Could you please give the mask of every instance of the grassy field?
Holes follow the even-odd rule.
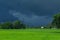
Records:
[[[1,28],[0,33],[0,40],[60,40],[60,30],[58,29],[26,29],[22,30],[24,29],[18,30],[2,30]]]

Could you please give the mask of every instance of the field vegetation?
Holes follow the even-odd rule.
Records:
[[[15,30],[17,29],[10,30],[12,29],[6,30],[8,29],[4,29],[2,30],[1,28],[0,33],[0,40],[60,40],[60,29],[21,29]]]

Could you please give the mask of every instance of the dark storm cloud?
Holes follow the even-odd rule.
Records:
[[[49,15],[50,13],[50,15],[55,13],[56,12],[60,10],[60,0],[0,0],[1,7],[2,6],[7,8],[7,10],[11,10],[10,9],[18,11],[26,14],[27,13],[28,14],[32,14],[29,12],[34,12],[34,14],[39,15]]]
[[[11,17],[11,18],[14,19],[12,18],[14,16],[14,17],[17,17],[19,20],[23,20],[23,17],[25,22],[25,23],[30,23],[30,24],[41,24],[42,23],[43,24],[43,23],[45,24],[47,23],[53,19],[51,18],[52,15],[58,12],[60,12],[60,0],[0,0],[0,14],[3,15],[4,17],[7,17],[10,18]],[[8,15],[10,16],[8,17]],[[12,16],[12,17],[11,16]]]
[[[30,17],[26,15],[19,12],[13,11],[13,10],[9,12],[11,14],[15,17],[22,21],[23,23],[31,25],[36,25],[34,26],[41,25],[45,25],[52,21],[52,18],[47,16],[43,16],[33,15],[33,13]]]

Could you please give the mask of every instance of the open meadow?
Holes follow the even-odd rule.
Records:
[[[17,30],[13,29],[4,29],[6,30],[1,29],[0,32],[0,40],[60,40],[60,29],[15,29]]]

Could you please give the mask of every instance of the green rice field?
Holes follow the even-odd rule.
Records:
[[[1,29],[0,30],[0,40],[60,40],[60,29],[3,29],[5,30]]]

